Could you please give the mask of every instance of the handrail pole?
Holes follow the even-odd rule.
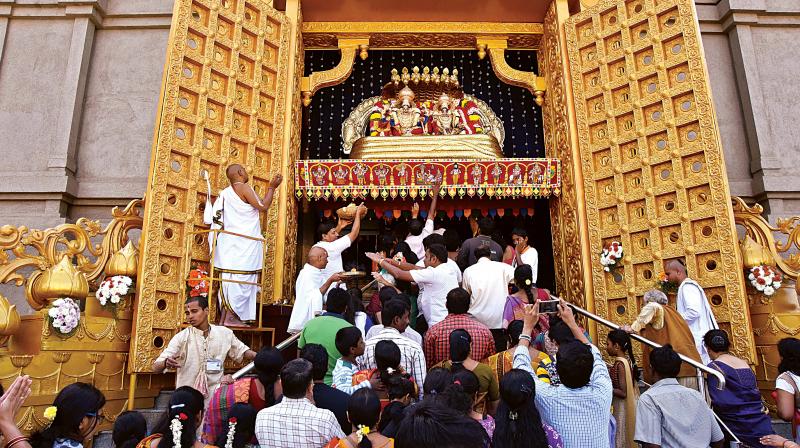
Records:
[[[718,382],[718,389],[722,391],[725,387],[726,383],[724,375],[720,372],[710,368],[682,354],[678,353],[681,360],[704,372],[717,378]],[[621,329],[621,327],[614,323],[594,314],[573,304],[569,304],[577,313],[613,329]],[[631,333],[630,336],[639,342],[654,348],[659,348],[662,346],[635,333]]]
[[[275,348],[280,351],[284,350],[296,342],[300,337],[301,333],[297,333],[292,335],[278,344]],[[232,377],[235,381],[248,373],[255,368],[254,362],[250,362],[250,363],[233,374]]]

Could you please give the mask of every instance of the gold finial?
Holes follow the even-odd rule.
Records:
[[[404,83],[408,83],[410,79],[409,71],[408,68],[404,67],[402,69],[401,81]]]
[[[31,282],[30,293],[35,302],[43,306],[47,304],[48,299],[54,299],[63,297],[67,297],[79,299],[85,299],[89,292],[88,282],[85,275],[77,270],[70,260],[68,256],[64,255],[59,263],[49,268]]]
[[[433,70],[432,79],[434,83],[439,83],[440,81],[439,69],[438,67],[434,67]]]
[[[481,61],[482,60],[484,59],[487,53],[486,52],[487,47],[486,44],[478,44],[477,47],[478,53],[478,57]]]
[[[741,249],[743,264],[745,268],[752,268],[761,265],[774,265],[774,259],[768,250],[756,242],[747,234],[741,244]]]
[[[391,72],[391,81],[396,85],[399,83],[400,79],[400,77],[397,69],[392,69]]]
[[[451,83],[456,86],[458,86],[459,83],[458,78],[458,69],[455,69],[454,67],[452,74],[450,78]]]
[[[425,66],[423,69],[422,76],[422,81],[427,83],[430,82],[431,78],[430,71],[429,67]]]
[[[416,66],[414,66],[412,70],[411,80],[415,83],[418,83],[420,79],[420,72],[418,67]]]
[[[311,104],[312,100],[312,96],[311,92],[305,91],[303,92],[302,93],[302,103],[304,107],[308,107]]]
[[[545,92],[540,90],[536,90],[534,93],[535,97],[535,102],[540,108],[543,104],[544,99],[543,98]]]
[[[106,266],[105,273],[107,276],[120,275],[131,277],[135,277],[137,273],[138,261],[138,251],[130,240],[122,249],[112,255]]]
[[[441,79],[443,83],[448,84],[450,83],[449,69],[448,68],[444,68],[442,72],[442,74]]]
[[[365,44],[361,44],[363,45],[359,45],[359,51],[360,49],[359,55],[362,60],[366,60],[368,57],[368,50],[369,46]]]

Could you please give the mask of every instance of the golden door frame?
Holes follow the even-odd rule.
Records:
[[[175,5],[146,201],[134,333],[130,359],[130,371],[144,372],[182,322],[182,290],[189,263],[182,263],[184,244],[174,244],[202,223],[201,201],[206,191],[201,178],[185,176],[211,166],[215,192],[227,186],[221,167],[236,160],[245,163],[257,186],[279,171],[285,180],[268,215],[266,230],[269,250],[261,303],[288,303],[292,296],[297,230],[297,205],[291,185],[291,170],[299,154],[304,41],[315,47],[331,47],[338,37],[370,38],[368,48],[414,45],[444,48],[478,48],[478,38],[505,39],[513,47],[537,48],[540,74],[547,89],[542,107],[547,155],[562,159],[562,196],[552,199],[550,210],[557,286],[564,298],[615,322],[630,322],[638,312],[638,297],[653,286],[665,260],[685,257],[690,275],[706,287],[722,327],[732,333],[735,354],[754,361],[753,338],[746,306],[728,186],[692,0],[604,0],[571,16],[567,0],[552,0],[543,24],[474,24],[440,29],[425,23],[392,24],[303,24],[299,0],[288,0],[286,13],[275,11],[268,0],[177,0]],[[603,272],[597,258],[603,245],[613,239],[623,242],[626,253],[620,281]],[[256,102],[242,107],[238,87],[244,85],[249,101],[266,94],[271,100],[272,133],[266,141],[260,140],[258,123],[268,121]],[[208,261],[207,242],[193,242],[191,260]],[[182,77],[187,64],[202,75],[194,85]],[[249,134],[233,128],[235,117],[250,119]],[[261,69],[275,75],[272,83],[254,82]],[[224,96],[210,90],[215,79],[228,87]],[[240,60],[245,62],[245,80],[232,70]],[[684,67],[684,87],[676,86],[677,67]],[[673,31],[664,31],[669,12],[674,12]],[[212,105],[223,112],[222,121],[207,112]],[[661,183],[659,174],[669,167],[671,176]],[[258,52],[268,47],[277,51],[264,58]],[[186,171],[171,171],[176,158]],[[208,135],[218,154],[208,154]],[[591,137],[599,129],[605,129],[602,139]],[[379,34],[386,29],[396,30],[394,35]],[[184,139],[175,138],[183,125]],[[680,41],[678,53],[668,53]],[[268,20],[273,32],[263,31]],[[692,142],[685,137],[694,129]],[[689,100],[689,110],[680,109]]]

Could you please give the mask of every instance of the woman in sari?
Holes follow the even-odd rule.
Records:
[[[532,268],[528,265],[519,265],[514,272],[514,282],[519,291],[507,297],[503,313],[503,328],[507,328],[510,323],[515,320],[523,320],[524,306],[537,300],[550,300],[549,290],[537,288],[532,279]],[[545,331],[549,328],[547,315],[542,314],[535,333],[532,337],[536,337],[539,332]]]
[[[492,370],[498,382],[505,374],[512,369],[513,356],[519,342],[519,338],[522,332],[523,326],[523,321],[519,320],[514,320],[508,326],[509,349],[491,356],[485,362]],[[537,374],[538,378],[547,383],[552,383],[553,378],[558,379],[557,373],[555,369],[555,365],[548,354],[542,351],[537,350],[533,345],[529,345],[529,351],[531,358],[531,366]]]
[[[230,384],[221,385],[214,393],[209,402],[208,411],[203,426],[203,435],[202,440],[210,444],[215,443],[228,419],[228,414],[232,406],[237,403],[243,403],[251,405],[257,412],[276,403],[282,394],[279,378],[279,372],[284,363],[282,355],[276,348],[263,348],[256,356],[254,361],[256,376],[246,376]]]
[[[634,440],[636,407],[639,395],[637,382],[639,378],[639,372],[636,366],[632,348],[631,339],[628,333],[620,329],[615,329],[608,334],[607,339],[606,352],[614,359],[614,363],[609,370],[613,388],[613,395],[612,399],[613,415],[616,423],[615,438],[615,447],[620,448],[637,446]]]
[[[167,411],[153,430],[153,434],[144,439],[138,444],[137,448],[185,448],[208,448],[213,446],[202,443],[197,438],[197,431],[203,419],[203,413],[204,397],[200,392],[188,386],[182,386],[175,390],[170,399]],[[177,427],[181,430],[176,431]]]
[[[712,408],[729,429],[742,442],[750,448],[760,448],[764,446],[760,441],[761,437],[774,434],[769,415],[765,411],[755,375],[747,362],[734,356],[729,353],[730,343],[727,332],[717,329],[708,331],[704,336],[703,341],[712,360],[708,366],[717,370],[725,376],[726,384],[724,390],[719,390],[716,377],[709,375],[708,380],[708,390],[711,400]]]

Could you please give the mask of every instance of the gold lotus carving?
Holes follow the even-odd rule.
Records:
[[[105,273],[107,276],[120,275],[131,277],[135,277],[137,273],[139,252],[132,242],[128,241],[126,245],[112,256],[106,266]]]

